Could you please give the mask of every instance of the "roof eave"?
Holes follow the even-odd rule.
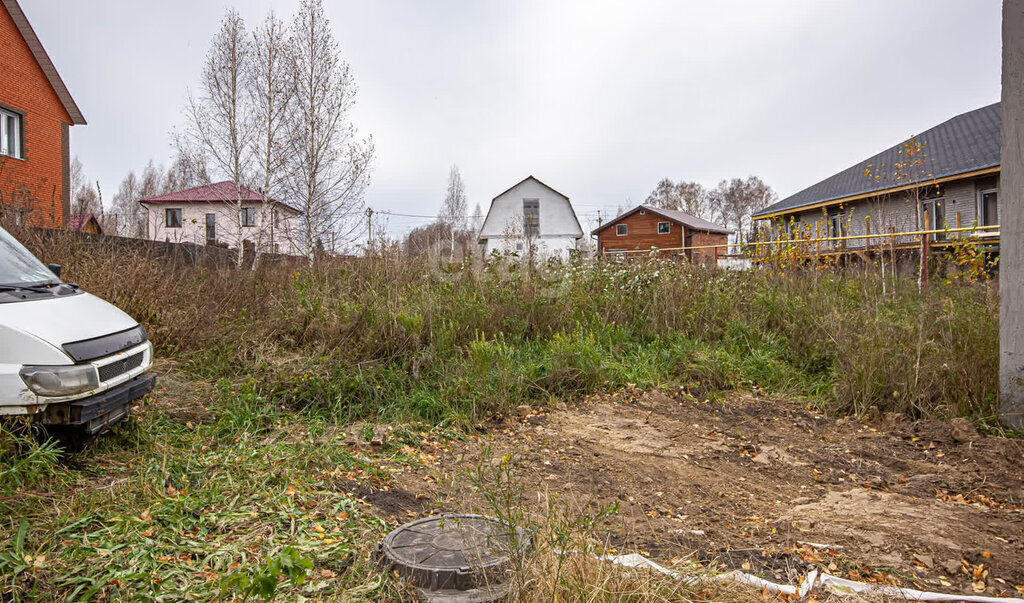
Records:
[[[806,211],[859,200],[886,194],[890,194],[923,186],[945,183],[950,181],[996,173],[1000,172],[1000,165],[984,167],[956,173],[924,181],[899,186],[867,191],[851,195],[816,201],[788,208],[779,209],[773,211],[770,207],[750,215],[753,220],[768,219],[801,211]]]
[[[86,125],[87,123],[82,113],[77,105],[27,18],[24,12],[16,0],[0,0],[8,12],[44,74],[69,116],[73,125]]]

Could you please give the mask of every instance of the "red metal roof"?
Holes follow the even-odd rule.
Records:
[[[141,199],[139,203],[182,203],[205,202],[237,202],[234,181],[224,181],[210,184]],[[261,194],[246,187],[241,186],[242,202],[262,202],[264,198]],[[286,204],[273,199],[268,199],[271,203],[285,208],[300,214],[297,209]]]
[[[69,230],[78,231],[82,229],[89,221],[94,219],[94,215],[91,213],[87,213],[83,214],[71,214],[69,221]]]

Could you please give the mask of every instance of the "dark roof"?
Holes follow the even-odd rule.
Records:
[[[75,125],[85,125],[86,121],[41,43],[24,13],[16,0],[0,0],[6,9],[48,81]]]
[[[753,214],[754,217],[868,193],[878,192],[901,185],[884,179],[878,183],[864,174],[869,165],[875,170],[884,164],[891,174],[892,166],[904,158],[899,152],[907,142],[914,140],[925,144],[926,163],[924,167],[932,179],[944,178],[1000,165],[1001,116],[999,102],[957,116],[911,138]]]
[[[643,209],[663,217],[671,221],[694,230],[725,234],[730,234],[734,231],[722,226],[678,210],[663,209],[647,205],[640,205],[599,226],[590,233],[595,235],[602,230]]]
[[[223,181],[216,183],[209,184],[141,199],[139,203],[182,203],[205,202],[236,202],[235,186],[233,181]],[[242,185],[241,190],[243,202],[262,202],[264,198],[261,194]],[[269,202],[300,213],[298,210],[286,204],[269,198]]]

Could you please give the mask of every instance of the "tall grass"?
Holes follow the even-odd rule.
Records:
[[[935,285],[922,297],[911,280],[883,289],[875,277],[853,273],[808,272],[785,275],[722,271],[656,260],[598,264],[550,263],[529,271],[509,261],[443,266],[405,258],[329,261],[314,266],[269,264],[254,272],[213,265],[191,266],[118,245],[82,241],[71,236],[16,233],[41,259],[65,265],[65,278],[116,304],[144,323],[160,355],[176,357],[199,375],[249,381],[248,389],[272,401],[339,417],[415,418],[459,424],[527,402],[541,402],[631,383],[643,386],[695,380],[714,387],[758,386],[782,394],[805,397],[836,413],[860,413],[871,407],[919,415],[994,417],[997,390],[998,300],[994,284]]]

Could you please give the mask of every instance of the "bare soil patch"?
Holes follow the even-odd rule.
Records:
[[[393,483],[405,504],[386,503],[387,491],[377,492],[368,502],[397,514],[428,500],[428,510],[465,511],[481,510],[462,472],[479,464],[487,447],[496,456],[511,454],[526,491],[525,503],[539,513],[546,497],[555,493],[580,510],[619,501],[620,507],[607,538],[619,552],[640,552],[667,563],[696,558],[709,567],[742,569],[779,581],[793,581],[813,566],[841,576],[942,591],[1022,596],[1024,590],[1024,515],[1018,505],[1024,497],[1024,440],[979,437],[970,429],[933,420],[914,421],[895,415],[869,417],[864,420],[834,419],[799,406],[746,392],[733,392],[717,402],[698,401],[685,393],[632,392],[593,397],[551,412],[534,411],[486,426],[483,435],[436,450],[435,462],[397,474]]]

